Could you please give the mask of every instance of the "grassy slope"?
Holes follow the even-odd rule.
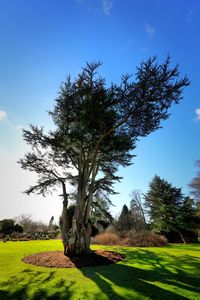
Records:
[[[32,253],[54,250],[62,250],[62,243],[59,241],[32,241],[28,242],[10,242],[4,243],[0,242],[0,300],[37,299],[54,299],[58,300],[63,299],[113,300],[120,299],[157,299],[161,300],[168,299],[172,300],[195,299],[200,299],[200,245],[177,245],[159,248],[137,248],[103,247],[112,250],[118,251],[126,254],[126,259],[122,262],[112,265],[96,267],[91,267],[79,269],[54,269],[42,268],[25,264],[21,262],[21,258]],[[98,245],[93,248],[101,248]]]

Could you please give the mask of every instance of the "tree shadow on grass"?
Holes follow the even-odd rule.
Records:
[[[63,300],[70,299],[72,295],[71,289],[75,282],[68,282],[68,285],[64,279],[56,280],[54,276],[55,270],[48,273],[45,273],[41,271],[37,271],[28,269],[22,270],[22,272],[15,276],[11,276],[7,281],[1,284],[0,291],[0,300],[29,300],[27,299],[36,300]],[[51,289],[48,288],[45,284],[51,284]]]
[[[82,268],[81,270],[84,275],[94,281],[98,286],[104,295],[106,295],[108,299],[116,300],[129,299],[141,299],[146,297],[149,299],[157,299],[184,300],[188,299],[188,291],[192,295],[193,299],[200,299],[200,286],[199,282],[200,274],[200,260],[188,255],[182,256],[177,260],[177,256],[169,255],[167,252],[164,256],[156,255],[153,251],[145,250],[132,251],[124,249],[123,253],[126,252],[126,258],[124,262],[102,267],[88,268]],[[97,296],[89,299],[102,300],[101,296]],[[137,267],[131,265],[131,263],[138,263]]]
[[[139,249],[134,251],[130,249],[125,248],[121,250],[127,257],[120,263],[103,266],[93,267],[85,267],[80,269],[83,275],[92,281],[99,289],[88,290],[91,286],[89,281],[87,286],[83,287],[79,291],[79,282],[66,280],[68,272],[65,272],[66,277],[60,278],[56,278],[55,270],[49,270],[49,272],[44,272],[35,268],[34,270],[28,268],[24,270],[16,276],[12,276],[0,286],[0,300],[64,300],[71,299],[106,300],[110,299],[114,300],[155,299],[163,300],[168,299],[173,300],[200,299],[200,286],[199,282],[200,274],[200,259],[187,255],[179,257],[164,253],[158,255],[154,252],[147,249]],[[79,294],[83,288],[82,295]]]

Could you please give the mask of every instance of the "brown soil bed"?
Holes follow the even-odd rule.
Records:
[[[52,251],[39,253],[29,256],[23,258],[22,261],[26,263],[38,266],[46,267],[53,268],[51,267],[58,268],[75,268],[73,267],[79,268],[89,266],[97,266],[101,265],[112,264],[122,260],[125,256],[121,254],[115,252],[100,250],[96,250],[82,256],[78,257],[71,257],[71,258],[64,256],[63,252],[61,251]]]

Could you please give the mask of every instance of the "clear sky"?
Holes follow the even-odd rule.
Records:
[[[189,0],[65,0],[0,0],[0,192],[0,219],[13,217],[23,213],[31,213],[34,219],[48,222],[53,214],[56,220],[60,214],[62,205],[58,190],[52,197],[28,196],[21,192],[35,182],[35,176],[25,171],[21,170],[16,161],[22,157],[27,148],[22,138],[21,127],[27,128],[28,124],[44,125],[47,130],[53,125],[46,111],[52,109],[60,84],[70,72],[74,77],[87,61],[99,60],[104,63],[100,71],[108,82],[119,82],[121,74],[128,72],[133,74],[141,61],[156,55],[161,63],[169,53],[172,57],[173,64],[179,63],[181,74],[187,74],[192,84],[184,92],[184,98],[180,104],[171,108],[171,115],[169,119],[162,123],[163,128],[138,142],[138,146],[135,151],[136,156],[131,167],[124,169],[120,169],[119,174],[124,177],[123,181],[115,187],[120,194],[112,198],[113,202],[116,206],[112,208],[112,213],[117,215],[124,203],[129,205],[130,199],[129,195],[132,190],[139,189],[146,193],[150,181],[155,174],[167,180],[177,187],[182,187],[184,194],[189,193],[188,184],[195,175],[196,171],[194,164],[196,160],[200,158],[200,84],[199,80],[200,60],[200,0]]]

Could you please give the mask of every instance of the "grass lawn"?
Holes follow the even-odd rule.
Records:
[[[34,253],[55,250],[62,250],[62,245],[61,241],[50,240],[50,241],[9,242],[5,243],[0,242],[0,300],[6,300],[53,299],[57,300],[64,299],[88,300],[92,299],[96,300],[137,299],[141,300],[146,299],[172,300],[193,299],[200,299],[200,245],[178,245],[156,248],[107,247],[93,246],[93,249],[102,248],[116,251],[124,253],[126,256],[125,260],[113,265],[94,267],[87,267],[80,269],[65,269],[45,268],[33,266],[26,264],[21,261],[22,257]]]

